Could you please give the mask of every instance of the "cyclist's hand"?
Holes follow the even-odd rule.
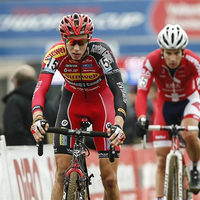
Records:
[[[149,122],[145,117],[141,117],[136,123],[135,125],[135,129],[136,133],[139,137],[143,137],[147,132],[148,126],[149,126]]]
[[[109,138],[110,144],[113,148],[117,146],[118,145],[124,144],[123,143],[126,137],[123,131],[119,125],[111,125],[111,126],[108,130],[108,135],[111,137]],[[112,131],[112,135],[111,133]]]
[[[32,132],[34,139],[35,137],[36,142],[42,141],[42,140],[44,137],[43,133],[44,134],[46,133],[45,130],[48,130],[49,126],[48,121],[44,119],[36,119],[38,120],[34,121],[31,127],[31,132]]]

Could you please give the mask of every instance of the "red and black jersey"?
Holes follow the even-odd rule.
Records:
[[[88,55],[87,57],[80,61],[75,61],[69,56],[64,42],[61,40],[54,44],[47,53],[44,59],[42,68],[36,88],[33,96],[32,107],[32,111],[41,110],[43,109],[46,94],[51,84],[51,81],[57,69],[64,78],[65,82],[65,88],[71,92],[76,93],[85,93],[86,98],[88,93],[92,92],[94,93],[98,93],[109,87],[112,92],[114,96],[114,101],[115,111],[116,115],[120,115],[124,118],[126,114],[126,104],[127,100],[126,93],[119,68],[118,67],[115,59],[111,50],[105,42],[101,40],[96,38],[91,40],[87,47]]]

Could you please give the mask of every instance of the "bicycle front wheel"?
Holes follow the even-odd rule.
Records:
[[[85,185],[81,187],[81,189],[78,188],[79,180],[78,181],[79,177],[78,172],[74,171],[70,174],[70,178],[67,194],[67,200],[86,200],[87,198],[87,192],[86,192],[87,190],[85,189]]]
[[[169,168],[168,187],[167,200],[177,200],[178,198],[178,163],[177,158],[176,156],[172,156],[169,164]]]

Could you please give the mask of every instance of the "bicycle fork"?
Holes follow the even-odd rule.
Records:
[[[187,167],[184,163],[182,152],[179,152],[182,150],[178,149],[180,150],[178,151],[171,150],[169,154],[167,156],[166,163],[165,176],[164,193],[164,200],[167,200],[168,193],[169,181],[169,170],[170,162],[172,158],[172,157],[176,157],[177,161],[178,175],[178,198],[175,200],[181,200],[185,199],[187,200],[193,200],[193,197],[191,192],[187,189],[185,198],[184,198],[183,194],[185,195],[183,191],[185,186],[184,184],[183,186],[185,175],[189,183],[189,173],[187,169]],[[184,176],[182,175],[185,174]]]

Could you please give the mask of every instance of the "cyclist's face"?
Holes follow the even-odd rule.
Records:
[[[162,54],[166,63],[169,68],[173,69],[177,68],[180,64],[182,59],[183,51],[182,49],[174,50],[162,49]]]
[[[87,47],[88,41],[89,43],[88,36],[86,35],[74,35],[72,36],[68,36],[65,43],[66,43],[66,47],[68,51],[68,52],[74,61],[75,60],[80,60],[85,52],[85,51]]]

